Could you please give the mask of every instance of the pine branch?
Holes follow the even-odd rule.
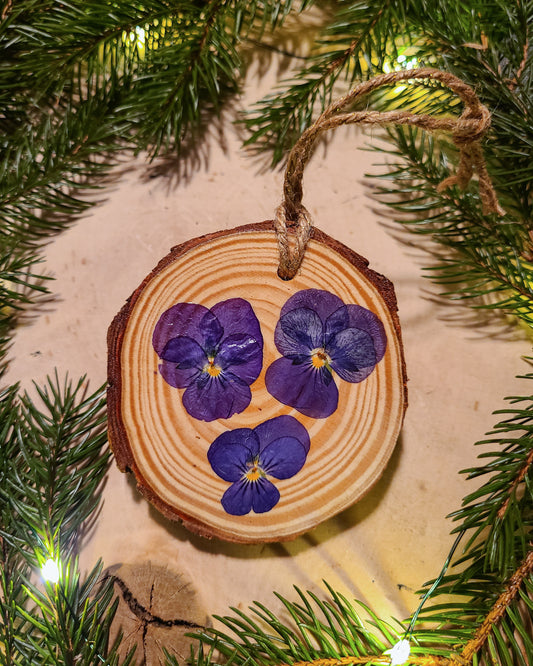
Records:
[[[100,500],[101,486],[107,470],[109,458],[104,429],[104,390],[89,394],[83,377],[74,385],[67,379],[61,383],[57,376],[42,386],[35,386],[36,400],[26,392],[19,396],[16,385],[4,390],[0,400],[0,615],[2,622],[0,633],[3,649],[0,653],[0,664],[26,666],[30,664],[119,664],[118,642],[109,646],[109,629],[116,607],[112,585],[101,580],[101,562],[82,580],[74,552],[84,528],[96,516]],[[58,584],[35,582],[35,572],[49,557],[59,563],[60,578]],[[131,654],[122,663],[131,663]]]
[[[301,69],[290,79],[280,83],[277,90],[260,101],[243,117],[242,122],[250,133],[245,145],[254,147],[259,151],[268,150],[272,152],[272,165],[279,163],[286,151],[312,122],[313,117],[329,105],[335,92],[346,91],[357,81],[383,71],[383,66],[398,56],[399,52],[395,37],[401,25],[405,30],[406,16],[402,3],[391,1],[376,3],[363,2],[342,3],[332,22],[327,25],[317,41],[309,58],[310,64]],[[407,29],[406,39],[414,39]]]

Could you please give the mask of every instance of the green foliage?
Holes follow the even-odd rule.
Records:
[[[331,658],[336,659],[373,655],[378,657],[393,643],[397,641],[401,627],[394,628],[374,615],[370,609],[360,603],[352,604],[329,587],[331,598],[324,600],[310,592],[304,593],[295,587],[300,602],[292,602],[278,595],[285,608],[287,617],[282,620],[262,604],[255,603],[248,613],[233,608],[231,616],[215,617],[224,628],[204,631],[196,635],[201,642],[202,647],[197,656],[197,666],[204,666],[218,663],[245,664],[253,659],[254,663],[266,666],[270,664],[288,664],[296,662]]]
[[[115,610],[112,583],[101,583],[101,562],[82,580],[74,550],[84,529],[97,514],[102,486],[109,460],[105,431],[104,394],[102,389],[90,395],[84,378],[74,385],[66,379],[62,384],[56,376],[43,386],[35,386],[36,399],[26,392],[20,395],[15,385],[5,389],[0,397],[0,621],[0,664],[27,666],[31,664],[118,664],[117,645],[108,646],[109,629]],[[60,579],[57,584],[41,582],[38,577],[39,568],[49,558],[59,563]]]
[[[279,163],[304,130],[311,125],[314,118],[332,101],[335,95],[346,91],[356,82],[380,72],[384,66],[397,56],[400,48],[396,42],[398,27],[405,19],[404,3],[391,0],[378,3],[372,2],[340,3],[332,22],[327,24],[317,40],[305,66],[294,73],[288,81],[282,82],[274,92],[270,93],[245,115],[243,122],[250,134],[246,144],[261,150],[272,150],[272,165]],[[410,39],[412,35],[406,34],[405,40]]]

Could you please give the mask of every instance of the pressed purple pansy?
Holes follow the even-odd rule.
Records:
[[[304,464],[310,447],[310,440],[306,428],[292,416],[283,415],[264,422],[253,429],[241,428],[222,433],[210,446],[207,456],[213,470],[219,477],[232,484],[225,492],[221,499],[222,506],[227,513],[234,515],[246,515],[252,510],[256,513],[264,513],[269,511],[279,502],[280,492],[268,477],[276,479],[288,479],[300,471]]]
[[[333,372],[346,382],[357,383],[368,377],[385,353],[387,341],[383,324],[375,314],[362,306],[344,303],[339,297],[327,291],[315,289],[298,291],[283,305],[274,335],[275,345],[283,357],[274,361],[267,370],[265,378],[267,390],[282,403],[293,407],[303,414],[315,418],[324,418],[329,416],[338,408],[338,389],[334,381]]]
[[[228,418],[246,409],[251,399],[250,385],[256,380],[262,368],[263,342],[259,322],[250,304],[245,299],[236,298],[219,302],[210,309],[195,303],[178,303],[164,312],[156,324],[152,337],[153,346],[160,359],[159,370],[166,382],[176,388],[185,389],[182,398],[183,404],[188,413],[195,418],[205,421]]]

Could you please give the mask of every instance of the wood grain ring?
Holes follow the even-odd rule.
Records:
[[[241,543],[281,541],[296,537],[358,501],[380,477],[397,441],[407,403],[406,374],[394,288],[389,280],[368,268],[367,260],[315,228],[301,268],[295,278],[286,282],[277,277],[277,244],[271,220],[201,236],[174,248],[142,282],[113,321],[108,331],[108,421],[110,443],[120,470],[133,472],[141,493],[168,518],[181,521],[194,533]],[[311,419],[276,401],[266,390],[264,379],[266,369],[279,355],[272,338],[282,305],[297,291],[311,288],[324,289],[337,295],[346,303],[356,303],[373,311],[384,324],[388,341],[386,354],[366,380],[355,385],[339,380],[339,406],[332,416],[325,419]],[[151,343],[154,326],[163,312],[178,302],[190,302],[212,307],[215,303],[238,296],[250,302],[260,322],[264,340],[263,370],[252,386],[252,402],[245,411],[226,420],[207,422],[195,420],[183,408],[179,390],[168,386],[158,371],[158,358]],[[205,454],[216,437],[228,429],[251,427],[281,414],[291,414],[307,428],[312,443],[304,468],[293,478],[275,482],[282,496],[278,504],[268,513],[231,516],[224,511],[219,500],[229,485],[213,473]]]

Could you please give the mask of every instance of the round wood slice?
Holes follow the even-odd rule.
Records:
[[[197,642],[187,635],[192,632],[201,630],[210,624],[209,618],[199,599],[194,585],[186,574],[173,572],[164,566],[149,562],[137,564],[121,564],[110,567],[105,571],[105,576],[113,581],[118,600],[117,610],[111,626],[109,641],[111,646],[121,632],[122,636],[119,651],[120,658],[125,659],[128,652],[135,647],[135,663],[141,665],[153,665],[166,663],[163,647],[181,663],[185,663],[190,656],[192,647],[196,647]]]
[[[167,517],[181,521],[192,531],[205,536],[246,543],[290,540],[358,501],[380,477],[397,441],[407,402],[405,365],[394,289],[390,281],[368,268],[367,260],[315,228],[300,269],[294,280],[284,281],[277,276],[278,250],[272,221],[212,233],[175,247],[141,283],[111,324],[108,335],[108,416],[110,441],[119,469],[134,473],[140,492]],[[274,331],[283,305],[295,292],[312,288],[325,290],[339,296],[345,304],[358,304],[374,312],[384,324],[387,340],[386,354],[366,380],[357,384],[335,379],[339,388],[339,406],[329,418],[313,419],[275,400],[265,388],[265,370],[280,355],[274,343]],[[152,346],[152,334],[161,314],[178,302],[200,304],[208,308],[229,298],[243,298],[250,303],[260,323],[264,341],[263,370],[251,387],[252,399],[248,408],[228,419],[205,422],[191,417],[183,407],[180,390],[167,385],[158,370],[159,359]],[[254,428],[262,422],[289,413],[307,429],[312,443],[304,466],[292,479],[274,480],[281,499],[271,511],[237,516],[226,513],[220,499],[230,484],[214,474],[206,456],[210,445],[223,432],[237,428]]]

